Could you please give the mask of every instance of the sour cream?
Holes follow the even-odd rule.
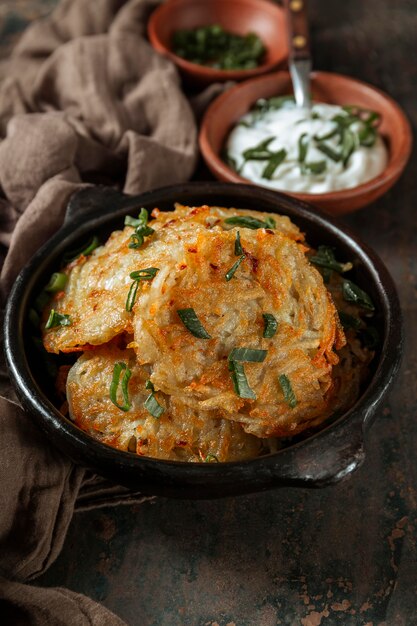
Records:
[[[362,139],[368,128],[364,122],[359,119],[345,125],[349,136],[344,139],[340,132],[342,118],[347,119],[350,113],[340,106],[321,103],[315,103],[310,111],[296,106],[293,101],[287,100],[278,108],[268,107],[268,100],[264,110],[254,110],[243,116],[229,135],[226,146],[228,163],[243,177],[263,186],[285,191],[319,194],[355,187],[379,175],[386,167],[388,160],[388,151],[380,135],[375,130],[372,142]],[[262,149],[256,159],[244,159],[244,153],[269,139],[266,158],[262,159]],[[342,154],[343,142],[350,141],[350,156],[343,162]],[[282,162],[275,169],[269,155],[281,153]],[[307,147],[306,153],[300,152],[300,138],[303,146]],[[332,159],[321,150],[331,151]],[[362,141],[373,145],[360,145]]]

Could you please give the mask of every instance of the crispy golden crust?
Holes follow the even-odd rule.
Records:
[[[131,349],[121,349],[111,344],[84,353],[70,370],[67,382],[67,395],[71,417],[79,426],[104,443],[127,451],[132,436],[137,454],[172,460],[203,461],[209,454],[215,456],[218,461],[246,459],[258,455],[263,443],[256,437],[246,434],[240,425],[218,418],[215,411],[195,411],[179,397],[169,396],[157,391],[156,397],[165,410],[158,420],[144,408],[144,403],[150,392],[144,387],[149,375],[146,367],[139,366],[136,361],[135,352]],[[132,376],[129,382],[129,396],[132,406],[128,412],[121,411],[110,400],[109,391],[114,365],[121,361],[125,362],[132,371]]]
[[[273,215],[277,227],[256,230],[225,224],[225,218],[235,215],[250,215],[262,220],[271,215],[250,211],[205,207],[190,208],[177,205],[174,212],[162,213],[155,208],[151,225],[156,230],[137,251],[128,248],[132,227],[113,233],[108,242],[87,259],[82,258],[66,269],[70,277],[65,292],[58,294],[44,313],[46,318],[51,308],[71,316],[72,325],[45,331],[44,345],[50,352],[87,350],[70,371],[67,386],[70,415],[83,428],[107,444],[126,450],[131,435],[137,436],[137,453],[160,458],[198,460],[211,453],[221,460],[235,460],[256,456],[278,438],[288,437],[321,423],[336,411],[347,407],[357,396],[369,354],[364,352],[359,359],[360,343],[343,349],[340,364],[338,353],[346,343],[334,303],[321,275],[309,261],[303,235],[287,217]],[[262,363],[244,363],[245,374],[257,399],[241,399],[234,389],[227,360],[233,348],[266,349],[267,355]],[[128,386],[133,405],[129,412],[120,411],[108,398],[114,363],[124,360],[134,372]],[[126,297],[131,283],[130,272],[149,267],[160,268],[152,281],[141,283],[132,312],[125,311]],[[150,378],[166,411],[157,421],[142,407],[146,397],[145,380]],[[192,307],[211,339],[196,338],[184,325],[176,311]],[[236,261],[235,245],[238,230],[245,258],[230,281],[224,277]],[[263,338],[264,313],[272,314],[279,325],[273,338]],[[289,380],[297,401],[296,406],[290,407],[278,380],[282,374]],[[133,334],[127,349],[115,345],[113,340]]]
[[[204,207],[192,209],[177,204],[176,211],[165,213],[155,210],[152,225],[156,232],[152,237],[146,238],[139,251],[128,248],[133,228],[127,227],[122,231],[113,232],[104,246],[99,247],[88,258],[82,256],[63,270],[70,276],[65,290],[56,294],[44,312],[43,320],[46,321],[52,308],[59,313],[70,315],[71,325],[44,331],[43,339],[46,350],[53,353],[80,351],[105,343],[122,332],[132,332],[132,317],[125,309],[126,299],[131,281],[129,274],[133,271],[152,266],[163,267],[169,264],[180,262],[183,254],[182,239],[186,238],[192,244],[198,231],[208,232],[212,228],[227,227],[223,219],[240,213],[236,210]],[[302,236],[297,227],[286,217],[276,216],[278,229],[293,239],[301,239]],[[250,211],[246,214],[256,215],[261,220],[269,215]]]
[[[247,256],[230,282],[225,281],[225,274],[235,262],[234,245],[237,228],[225,232],[217,227],[197,234],[191,247],[185,240],[180,269],[174,265],[165,265],[153,282],[143,288],[135,306],[133,327],[138,361],[151,367],[153,383],[167,394],[182,393],[190,405],[196,409],[215,409],[223,418],[241,422],[247,431],[261,437],[290,435],[302,429],[302,423],[319,416],[325,419],[329,411],[331,395],[331,367],[338,360],[333,350],[336,338],[340,336],[335,308],[318,272],[306,259],[303,247],[280,233],[240,228],[242,247]],[[264,363],[246,364],[245,369],[251,387],[257,395],[257,400],[244,400],[235,394],[230,376],[227,359],[232,350],[238,346],[268,350]],[[176,310],[192,307],[212,339],[204,340],[194,337],[181,322]],[[278,380],[280,374],[287,375],[299,402],[292,410],[284,398]],[[262,338],[265,312],[272,313],[278,322],[277,334],[271,339]]]

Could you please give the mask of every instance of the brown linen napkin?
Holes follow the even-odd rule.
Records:
[[[67,203],[73,192],[92,181],[114,185],[128,193],[138,193],[156,187],[187,180],[193,172],[197,155],[195,122],[190,106],[181,91],[177,74],[171,63],[156,54],[143,36],[147,15],[157,3],[149,0],[63,0],[50,17],[37,22],[28,29],[13,52],[0,85],[0,251],[4,262],[0,282],[1,293],[6,296],[17,274],[28,259],[62,224]],[[4,624],[61,624],[122,624],[119,619],[87,598],[63,589],[41,589],[21,584],[43,573],[59,553],[77,500],[79,509],[140,499],[141,495],[114,486],[74,465],[50,445],[45,437],[22,411],[9,385],[3,365],[0,369],[0,621]]]

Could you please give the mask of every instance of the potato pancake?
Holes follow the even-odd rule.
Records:
[[[120,449],[130,449],[138,454],[170,460],[191,461],[203,461],[215,458],[219,461],[243,460],[258,455],[262,447],[262,441],[253,435],[248,435],[239,424],[220,419],[214,410],[196,412],[179,397],[169,396],[159,392],[154,395],[165,410],[157,420],[143,406],[150,393],[144,385],[149,377],[148,368],[138,365],[134,349],[121,349],[111,343],[81,355],[70,371],[67,380],[67,396],[70,413],[75,422],[88,433],[102,442]],[[123,412],[110,400],[109,387],[115,364],[124,361],[132,373],[129,383],[129,398],[131,405],[129,411]]]
[[[149,225],[143,209],[138,219],[128,218],[124,231],[117,231],[88,257],[81,256],[64,269],[68,282],[44,310],[44,321],[57,314],[57,323],[44,332],[44,344],[49,353],[85,351],[68,373],[67,389],[70,417],[82,428],[108,445],[159,458],[197,462],[212,457],[221,462],[254,457],[280,445],[279,441],[325,421],[333,412],[347,409],[356,399],[372,353],[361,345],[355,333],[348,332],[348,346],[331,293],[340,300],[341,278],[337,273],[327,288],[318,267],[310,261],[310,251],[300,230],[286,217],[267,213],[205,206],[192,208],[177,205],[173,212],[153,211]],[[121,380],[113,380],[120,367],[131,376],[125,380],[124,394],[130,403],[120,407]],[[118,384],[118,402],[113,386]]]

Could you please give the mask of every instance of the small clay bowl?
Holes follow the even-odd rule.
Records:
[[[160,53],[168,57],[176,64],[183,76],[188,82],[200,85],[231,80],[240,81],[263,74],[275,69],[287,59],[288,51],[284,10],[268,0],[169,0],[154,11],[148,23],[148,36],[153,47]],[[254,32],[261,38],[267,50],[262,64],[256,68],[248,70],[220,70],[192,63],[174,54],[171,48],[172,37],[176,30],[193,28],[218,24],[228,31],[242,35]]]
[[[382,116],[382,122],[379,130],[389,150],[389,159],[386,168],[380,175],[365,183],[349,189],[320,194],[285,192],[294,197],[312,204],[334,215],[339,215],[349,213],[368,205],[390,189],[404,170],[410,155],[412,144],[412,133],[409,122],[401,108],[387,94],[365,83],[347,76],[323,72],[313,72],[312,77],[312,93],[314,101],[344,105],[352,104],[379,112]],[[258,99],[293,93],[290,75],[286,72],[279,72],[247,81],[232,88],[220,96],[210,105],[203,119],[200,134],[200,148],[207,165],[216,178],[222,181],[241,183],[251,182],[241,177],[222,160],[221,156],[224,145],[229,133],[240,117],[249,111]]]

